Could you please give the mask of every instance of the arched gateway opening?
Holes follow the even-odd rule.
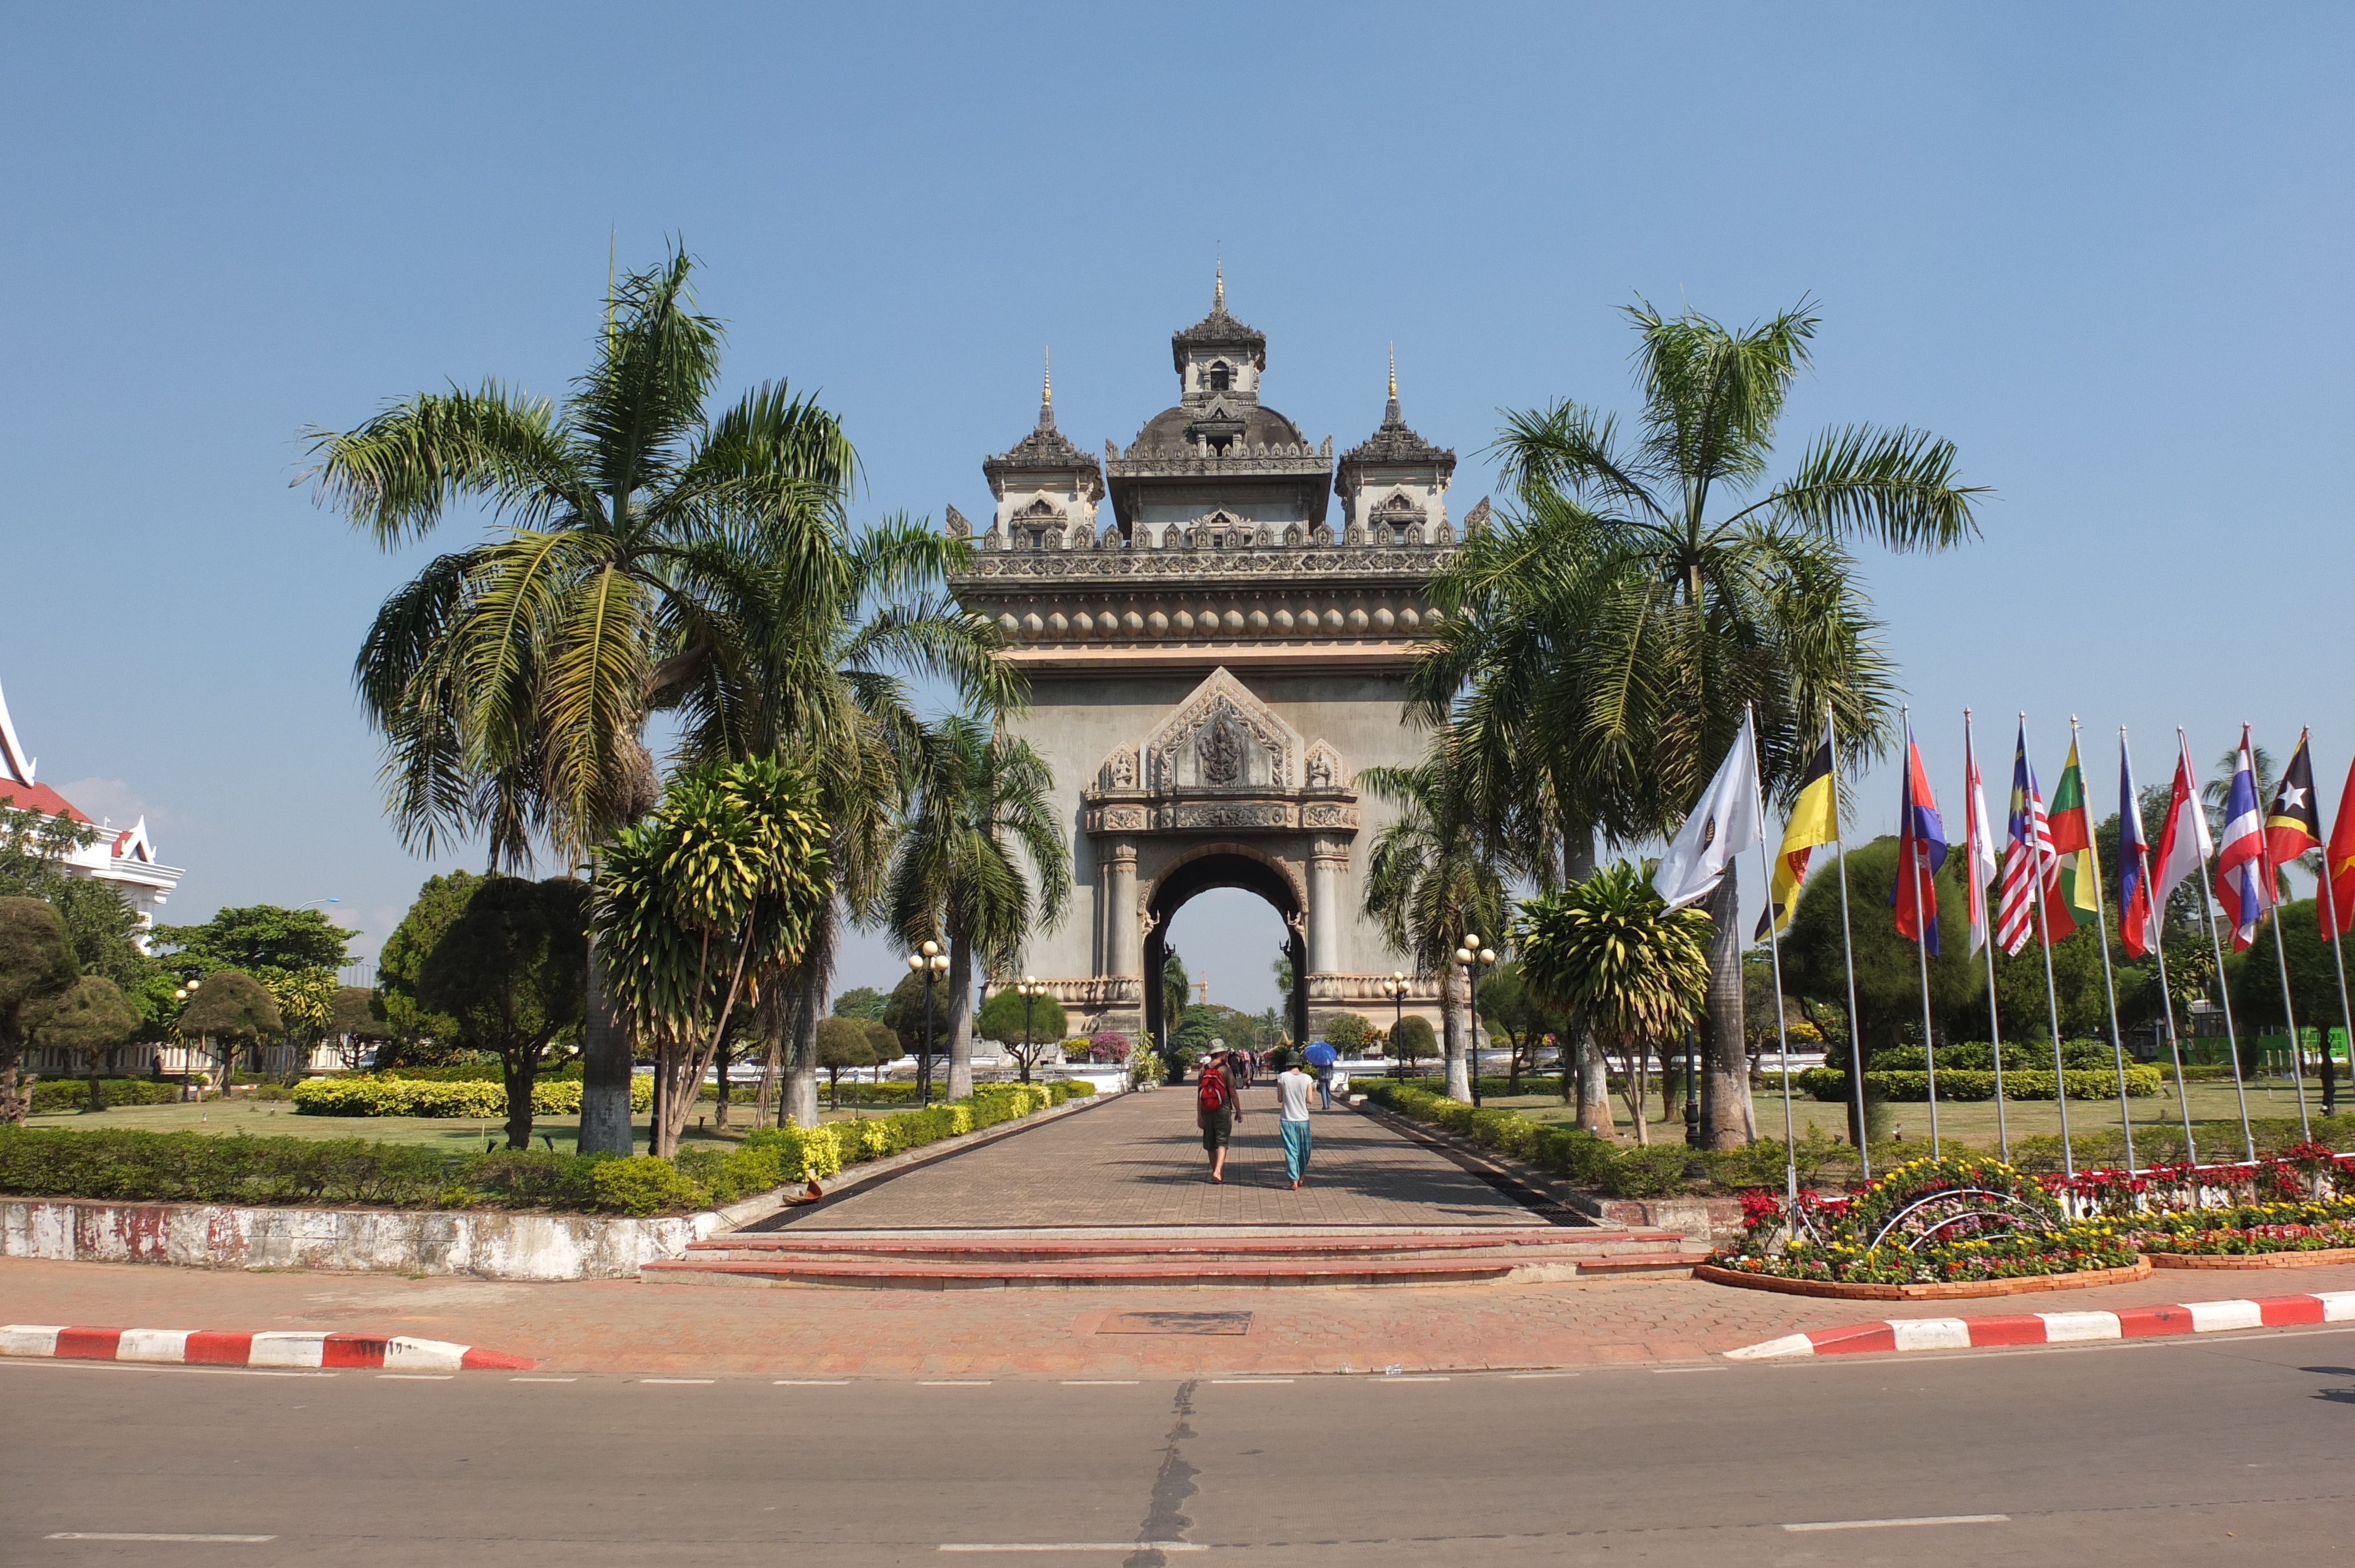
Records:
[[[1156,879],[1146,901],[1147,929],[1144,944],[1144,1013],[1146,1030],[1166,1047],[1170,1023],[1158,978],[1164,969],[1171,919],[1195,896],[1213,889],[1234,888],[1259,895],[1282,916],[1287,932],[1284,950],[1292,963],[1293,985],[1285,1003],[1286,1027],[1296,1044],[1308,1040],[1308,969],[1305,911],[1294,881],[1277,865],[1241,846],[1217,845],[1199,850]]]

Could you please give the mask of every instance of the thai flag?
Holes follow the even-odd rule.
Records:
[[[2264,914],[2274,901],[2273,873],[2265,850],[2264,813],[2260,806],[2252,763],[2248,726],[2244,726],[2219,838],[2214,888],[2233,928],[2233,947],[2236,951],[2249,948]]]
[[[1940,952],[1934,875],[1946,858],[1947,846],[1930,784],[1908,723],[1907,757],[1901,810],[1898,879],[1890,895],[1898,932],[1908,938],[1923,942],[1929,955]]]

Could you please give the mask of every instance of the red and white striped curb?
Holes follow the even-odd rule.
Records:
[[[273,1331],[240,1333],[198,1330],[21,1325],[0,1326],[0,1356],[261,1368],[353,1368],[425,1372],[453,1372],[463,1370],[531,1371],[537,1363],[527,1359],[452,1342],[400,1336],[382,1337],[331,1332]]]
[[[1890,1352],[2095,1341],[2336,1322],[2355,1321],[2355,1291],[2249,1299],[2232,1299],[2125,1308],[2114,1311],[2086,1310],[1960,1318],[1929,1318],[1872,1321],[1789,1335],[1723,1352],[1729,1359],[1763,1360],[1820,1355]]]

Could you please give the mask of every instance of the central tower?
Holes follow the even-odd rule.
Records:
[[[1423,590],[1459,537],[1446,502],[1455,453],[1424,441],[1401,418],[1394,374],[1381,425],[1336,462],[1330,436],[1317,445],[1261,397],[1267,338],[1228,313],[1220,275],[1209,314],[1171,337],[1180,401],[1148,419],[1124,450],[1106,440],[1102,464],[1060,433],[1048,382],[1033,431],[982,466],[996,504],[980,533],[952,505],[947,527],[976,546],[971,564],[951,585],[967,609],[993,619],[1014,644],[1004,655],[1029,678],[1032,705],[1014,726],[1054,768],[1057,806],[1073,835],[1073,913],[1064,927],[1034,935],[1025,963],[1087,1028],[1147,1029],[1166,1040],[1158,984],[1167,921],[1188,898],[1213,886],[1243,887],[1267,899],[1285,920],[1295,980],[1290,1027],[1304,1040],[1333,1012],[1390,1012],[1380,985],[1401,962],[1361,911],[1364,853],[1392,813],[1354,789],[1359,768],[1418,761],[1424,736],[1405,723],[1406,682],[1418,636],[1437,620]],[[1436,980],[1424,977],[1411,1006],[1435,1011]],[[1485,501],[1461,524],[1485,524]]]

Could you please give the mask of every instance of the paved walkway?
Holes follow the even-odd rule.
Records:
[[[1119,1096],[1112,1102],[947,1158],[754,1227],[761,1230],[946,1230],[1259,1225],[1359,1226],[1523,1226],[1544,1220],[1433,1147],[1415,1142],[1374,1118],[1345,1109],[1313,1114],[1315,1147],[1307,1185],[1290,1192],[1283,1160],[1273,1087],[1264,1082],[1246,1091],[1222,1185],[1209,1182],[1190,1086]]]

